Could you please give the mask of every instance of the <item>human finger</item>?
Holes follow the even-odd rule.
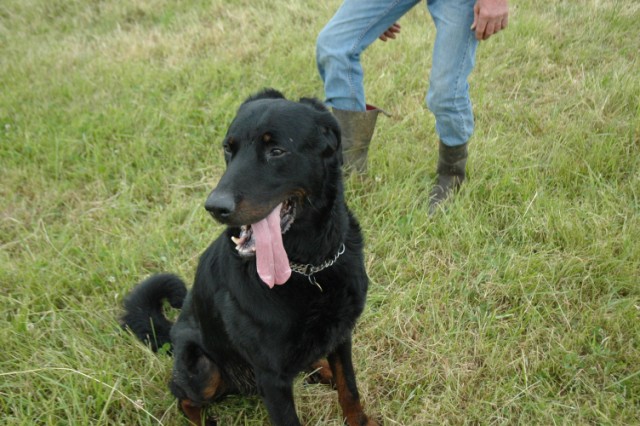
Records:
[[[480,19],[475,23],[474,31],[475,30],[476,39],[479,40],[483,40],[487,24],[488,23],[484,20]]]
[[[477,26],[478,19],[479,13],[479,7],[476,2],[476,4],[474,7],[474,19],[472,24],[470,28],[473,31],[475,31]]]
[[[382,33],[378,38],[382,41],[386,42],[390,39],[395,39],[397,33],[400,33],[401,26],[399,24],[395,23]]]
[[[508,20],[509,22],[508,16],[505,16],[502,20],[501,25],[501,29],[505,29],[508,25]]]
[[[497,28],[495,21],[489,21],[486,26],[484,32],[482,36],[482,40],[486,40],[496,33],[498,31]]]

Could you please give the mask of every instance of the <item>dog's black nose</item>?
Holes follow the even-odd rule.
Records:
[[[208,197],[205,203],[205,209],[211,213],[218,221],[223,221],[235,212],[236,204],[233,195],[227,192],[221,192],[214,190]]]

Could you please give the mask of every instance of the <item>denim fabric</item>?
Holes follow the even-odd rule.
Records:
[[[473,7],[476,0],[426,0],[427,7],[435,24],[436,30],[428,92],[426,98],[427,105],[436,118],[436,130],[444,145],[455,146],[466,143],[472,134],[474,125],[472,107],[469,95],[468,77],[474,67],[477,42],[474,33],[470,28],[473,21]],[[363,71],[360,62],[360,54],[387,29],[421,0],[345,0],[334,16],[319,34],[316,49],[316,57],[319,72],[325,87],[326,104],[334,108],[353,111],[365,111],[366,105],[363,83]]]

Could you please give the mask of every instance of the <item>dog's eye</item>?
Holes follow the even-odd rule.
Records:
[[[272,148],[269,152],[269,157],[275,158],[276,157],[280,157],[286,153],[287,152],[280,148]]]

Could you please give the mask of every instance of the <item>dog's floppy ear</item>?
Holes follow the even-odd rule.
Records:
[[[341,164],[342,163],[341,132],[339,124],[337,120],[331,112],[327,111],[318,114],[318,123],[322,133],[323,138],[326,144],[321,155],[328,157],[337,152]]]
[[[341,148],[341,132],[339,124],[334,115],[328,110],[324,104],[317,99],[313,98],[301,98],[299,103],[307,104],[316,110],[315,116],[317,125],[320,130],[322,139],[324,143],[322,150],[322,155],[326,157],[330,156],[337,152],[341,164],[342,163]]]
[[[272,88],[266,88],[248,97],[242,104],[243,105],[256,100],[263,99],[285,99],[285,96],[279,91]]]

